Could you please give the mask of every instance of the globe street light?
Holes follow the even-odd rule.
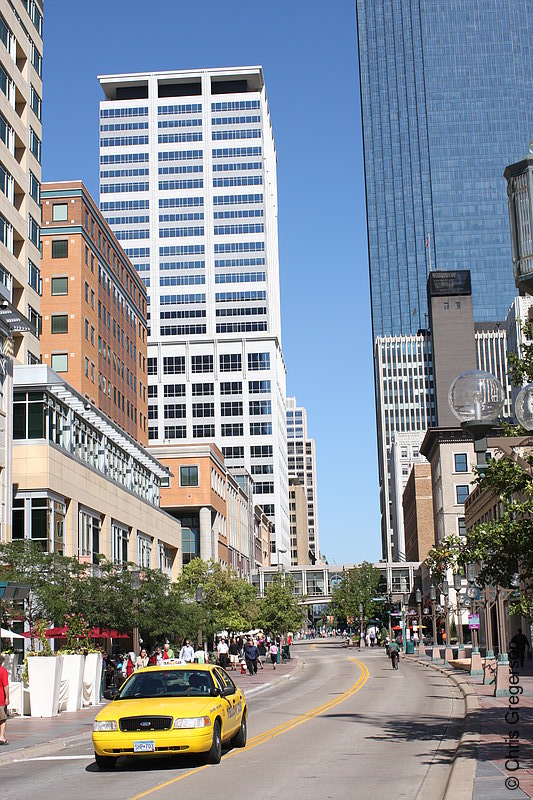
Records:
[[[487,434],[493,426],[502,410],[505,399],[503,386],[495,376],[487,372],[479,370],[471,370],[462,373],[455,378],[450,387],[448,395],[449,406],[452,412],[459,420],[463,429],[472,435],[474,442],[474,450],[476,454],[478,471],[482,475],[486,472],[487,464],[486,456],[487,448]]]

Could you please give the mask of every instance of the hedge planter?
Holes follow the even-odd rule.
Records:
[[[59,656],[31,656],[27,658],[31,711],[31,717],[52,717],[58,714],[60,688],[61,684],[62,664],[63,658]]]
[[[82,654],[66,654],[62,656],[63,663],[62,665],[61,682],[68,683],[66,698],[65,711],[78,711],[82,706],[83,680],[85,664],[85,656]]]
[[[100,704],[101,698],[102,653],[88,653],[85,659],[85,666],[83,680],[83,706]]]

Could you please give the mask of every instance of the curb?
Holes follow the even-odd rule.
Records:
[[[480,737],[480,703],[477,695],[466,679],[430,662],[423,662],[416,658],[408,657],[411,662],[439,672],[449,678],[461,691],[465,704],[465,712],[461,735],[454,755],[450,773],[441,800],[472,800],[474,788],[474,782],[477,763],[477,753]]]
[[[62,749],[79,745],[86,744],[92,749],[91,730],[87,732],[53,738],[46,742],[19,748],[0,754],[0,766],[22,762],[33,758],[50,755],[56,752],[58,747]],[[304,663],[300,657],[293,657],[297,663],[294,669],[287,675],[281,675],[268,683],[252,688],[246,693],[247,697],[273,688],[277,685],[289,680],[299,674],[304,668]]]

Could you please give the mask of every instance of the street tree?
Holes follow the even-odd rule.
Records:
[[[249,582],[241,578],[230,568],[223,568],[221,564],[212,560],[207,562],[197,558],[185,565],[182,573],[172,591],[180,593],[187,605],[191,630],[201,630],[211,641],[219,631],[238,632],[245,631],[252,627],[257,613],[257,602],[255,589]],[[202,602],[196,603],[196,588],[202,589]]]
[[[294,583],[291,576],[280,572],[274,574],[272,582],[265,586],[264,595],[259,601],[256,620],[257,627],[275,634],[286,634],[290,631],[300,630],[305,618],[305,611],[299,603],[298,597],[294,593]]]
[[[359,606],[362,605],[363,619],[369,619],[381,613],[381,604],[373,599],[378,593],[382,576],[379,570],[372,563],[364,561],[360,566],[351,569],[344,573],[339,585],[333,589],[330,605],[330,612],[339,618],[354,619],[359,619],[360,613]]]

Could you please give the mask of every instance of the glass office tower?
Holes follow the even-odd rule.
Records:
[[[513,280],[505,180],[502,176],[505,166],[522,157],[533,134],[533,105],[529,100],[533,78],[532,18],[530,2],[522,0],[357,0],[357,11],[373,332],[373,337],[415,333],[427,325],[426,281],[429,270],[471,270],[475,322],[503,320],[516,292]]]

